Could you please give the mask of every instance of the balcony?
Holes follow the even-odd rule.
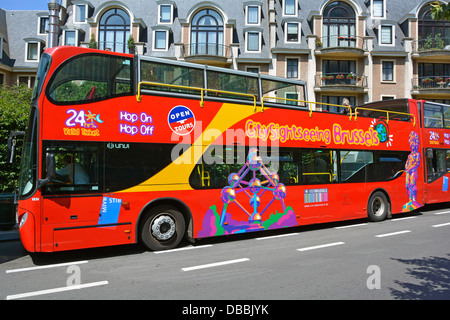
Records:
[[[216,66],[227,67],[231,65],[232,61],[232,51],[230,46],[214,43],[198,43],[194,44],[185,44],[183,47],[183,58],[187,61],[202,64],[212,65]]]
[[[317,39],[316,43],[316,47],[315,54],[323,56],[331,56],[356,57],[360,57],[365,55],[367,51],[367,41],[365,38],[357,36],[343,36],[331,35],[323,37]]]
[[[429,38],[413,41],[413,58],[424,58],[429,61],[442,60],[442,58],[446,58],[450,61],[450,38],[446,38],[438,37],[434,38],[428,37]]]
[[[427,94],[431,93],[450,94],[450,77],[436,76],[427,76],[423,77],[412,78],[412,84],[413,88],[412,90],[412,94]]]
[[[315,76],[315,91],[336,91],[349,93],[353,92],[360,93],[364,93],[368,86],[367,76],[361,74],[347,73],[328,73],[326,74],[319,74]]]

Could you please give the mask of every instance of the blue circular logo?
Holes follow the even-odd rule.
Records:
[[[173,132],[179,135],[186,135],[192,132],[195,126],[196,121],[194,113],[190,109],[185,106],[180,105],[175,107],[169,112],[168,117],[168,123]]]

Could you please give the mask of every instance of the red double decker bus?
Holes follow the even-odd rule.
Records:
[[[42,57],[33,96],[29,125],[25,136],[20,175],[18,214],[21,240],[29,252],[46,252],[142,242],[151,250],[162,250],[176,247],[184,237],[192,239],[366,217],[379,222],[394,213],[413,210],[429,202],[448,201],[449,138],[450,132],[447,106],[406,99],[369,104],[353,109],[347,106],[329,106],[334,112],[324,112],[323,104],[307,102],[305,82],[181,62],[73,47],[59,47],[46,50]]]

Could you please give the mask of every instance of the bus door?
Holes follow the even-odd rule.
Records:
[[[450,200],[449,184],[450,176],[450,149],[443,149],[427,148],[425,152],[426,160],[426,177],[427,201],[428,203],[445,202]]]
[[[56,176],[42,188],[43,198],[41,202],[42,221],[41,242],[43,251],[64,250],[76,249],[78,247],[101,246],[103,241],[109,245],[107,227],[111,224],[104,224],[103,222],[118,223],[102,215],[102,208],[105,198],[102,192],[103,178],[103,150],[102,143],[61,141],[43,141],[43,153],[44,161],[47,154],[53,154],[56,164]],[[121,210],[119,202],[115,211]],[[106,227],[103,229],[98,226]]]

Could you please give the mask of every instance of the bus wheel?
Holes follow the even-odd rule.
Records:
[[[171,249],[176,247],[180,243],[184,236],[185,230],[185,223],[183,215],[178,211],[172,207],[164,206],[160,206],[152,209],[144,216],[140,231],[141,240],[148,248],[155,251]]]
[[[370,221],[376,222],[385,220],[387,218],[389,210],[389,204],[388,200],[386,196],[383,192],[380,191],[376,191],[378,192],[373,193],[370,198],[368,204],[368,217]]]

